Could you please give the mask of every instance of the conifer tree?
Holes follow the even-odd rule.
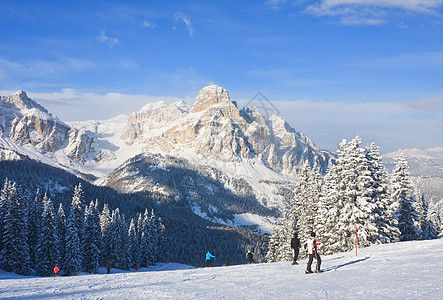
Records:
[[[83,227],[84,219],[84,215],[82,203],[82,193],[81,184],[75,187],[74,195],[72,199],[70,209],[70,213],[68,217],[66,229],[66,239],[65,254],[64,267],[66,275],[75,275],[79,273],[82,269],[82,242],[81,238]]]
[[[112,217],[109,209],[107,204],[104,204],[102,211],[100,215],[101,238],[101,262],[104,266],[107,262],[110,262],[110,241],[112,237],[112,233],[110,230],[112,221]]]
[[[140,266],[140,247],[139,240],[135,224],[133,217],[130,222],[130,224],[128,234],[128,242],[130,257],[131,258],[130,263],[131,266],[136,267]]]
[[[91,201],[90,205],[86,208],[85,212],[85,216],[83,230],[83,252],[82,250],[83,258],[83,268],[86,272],[94,274],[98,272],[98,268],[100,260],[100,251],[101,239],[100,221],[99,214],[93,201]]]
[[[9,193],[10,185],[12,185],[8,179],[5,179],[5,181],[2,188],[0,192],[0,254],[3,247],[4,222],[6,217],[7,211],[7,201],[9,198]],[[0,262],[0,267],[1,265],[1,260]]]
[[[401,153],[395,158],[396,163],[395,167],[391,174],[391,196],[392,202],[396,204],[397,208],[396,218],[397,218],[400,233],[399,240],[404,241],[419,239],[421,235],[421,229],[415,225],[419,222],[419,216],[413,204],[415,202],[415,198],[413,195],[413,188],[410,179],[407,162],[404,158],[403,153]]]
[[[35,255],[36,251],[33,249],[37,249],[37,245],[39,236],[39,231],[43,210],[43,199],[38,189],[35,196],[30,202],[28,212],[28,240],[29,244],[30,252],[31,265],[35,266],[37,262]]]
[[[339,186],[338,179],[338,171],[341,167],[338,165],[330,165],[324,179],[324,184],[322,187],[321,197],[319,202],[317,228],[318,236],[321,237],[322,253],[329,254],[342,250],[339,244],[339,238],[336,234],[336,226],[339,222],[340,216],[340,209],[339,205],[340,201],[340,195],[338,187]]]
[[[379,233],[378,241],[385,243],[395,241],[397,241],[400,233],[398,229],[398,225],[395,216],[395,210],[393,207],[389,193],[389,181],[387,172],[383,165],[382,158],[380,154],[380,148],[373,142],[368,146],[366,148],[366,157],[369,164],[369,169],[372,179],[372,192],[370,196],[378,207],[377,212],[376,223]]]
[[[437,237],[441,237],[443,234],[443,201],[439,201],[441,202],[431,203],[429,206],[429,220],[433,227],[434,229],[435,227]]]
[[[28,244],[27,227],[27,202],[20,188],[17,188],[15,183],[5,184],[6,194],[6,202],[2,205],[6,205],[6,212],[3,225],[3,243],[1,253],[1,267],[6,271],[11,272],[15,272],[19,274],[25,275],[29,274],[29,268],[30,260]]]
[[[422,233],[422,237],[420,238],[427,240],[435,238],[437,235],[436,229],[434,228],[433,224],[429,219],[429,206],[426,200],[425,199],[424,194],[421,194],[422,195],[417,197],[416,208],[418,212],[419,218],[419,225]],[[418,195],[420,195],[420,192],[418,190]]]
[[[43,210],[39,227],[38,243],[35,252],[37,273],[42,276],[49,276],[53,274],[53,269],[58,263],[60,259],[59,255],[58,240],[56,221],[52,202],[45,193],[43,200]]]
[[[146,267],[153,264],[154,263],[152,243],[153,238],[152,240],[151,220],[149,214],[147,210],[146,209],[144,214],[141,232],[140,248],[141,250],[141,266]]]
[[[159,252],[158,261],[164,262],[168,260],[169,250],[168,241],[166,235],[166,228],[163,223],[161,218],[159,216],[158,220],[159,238]]]
[[[378,241],[378,230],[376,220],[379,216],[378,208],[371,196],[373,193],[373,180],[370,173],[367,159],[365,155],[364,150],[360,148],[361,141],[358,136],[349,142],[345,140],[339,145],[338,158],[338,163],[340,167],[338,175],[338,182],[339,200],[338,204],[340,211],[340,217],[336,225],[337,239],[339,243],[339,250],[346,251],[353,249],[355,244],[355,235],[356,227],[358,230],[358,247],[365,247]]]
[[[65,254],[66,234],[66,218],[62,203],[60,203],[56,217],[56,225],[57,229],[58,241],[57,246],[60,258],[59,257],[58,265],[59,269],[63,269],[63,266]]]

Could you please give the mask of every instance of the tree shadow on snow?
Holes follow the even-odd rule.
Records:
[[[366,257],[364,258],[352,261],[339,265],[326,268],[325,271],[329,271],[336,270],[343,267],[348,266],[353,264],[358,263],[365,261],[371,257]]]

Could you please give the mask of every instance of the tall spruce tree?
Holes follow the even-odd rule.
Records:
[[[112,221],[112,217],[109,208],[107,204],[104,204],[102,211],[100,215],[101,238],[101,264],[104,265],[108,262],[110,262],[110,242],[112,237],[112,233],[110,229],[111,227]]]
[[[28,234],[29,248],[31,249],[30,253],[31,265],[37,265],[37,260],[35,255],[36,251],[33,250],[38,248],[37,247],[39,236],[39,231],[42,220],[43,209],[44,205],[42,196],[39,189],[36,194],[30,201],[28,212]]]
[[[437,237],[439,237],[443,236],[443,201],[439,201],[441,202],[431,203],[429,206],[429,220],[433,226],[435,228]]]
[[[355,231],[358,230],[358,247],[365,247],[378,241],[378,230],[376,220],[379,216],[378,208],[371,196],[373,193],[373,181],[369,169],[369,165],[364,150],[360,148],[361,140],[358,136],[349,142],[345,140],[339,145],[338,158],[338,163],[341,167],[338,178],[340,217],[336,226],[338,240],[340,245],[341,251],[347,251],[353,249],[355,244]]]
[[[58,238],[56,220],[52,202],[45,193],[43,200],[43,210],[39,227],[39,232],[37,246],[35,250],[36,264],[36,270],[39,275],[44,276],[49,276],[53,274],[53,268],[57,265],[60,260],[58,242]]]
[[[400,234],[396,218],[394,216],[395,214],[389,193],[389,183],[387,171],[383,165],[382,158],[380,154],[380,148],[373,142],[368,146],[366,148],[366,157],[369,164],[369,169],[372,179],[372,188],[371,197],[377,206],[377,216],[375,221],[379,232],[378,241],[385,243],[395,241],[397,241]]]
[[[133,217],[130,222],[130,223],[128,231],[128,244],[130,256],[130,266],[135,267],[141,266],[140,265],[140,246],[136,227],[135,222]]]
[[[422,234],[422,239],[428,240],[437,237],[437,232],[429,218],[429,206],[424,196],[424,194],[421,194],[419,190],[417,194],[416,208],[418,212],[419,218],[419,224]]]
[[[66,229],[66,241],[65,252],[64,269],[66,275],[77,275],[82,269],[82,233],[84,221],[84,214],[82,202],[82,194],[83,194],[80,183],[75,189],[70,208],[70,213],[68,217]]]
[[[339,243],[339,238],[336,234],[336,226],[339,222],[340,216],[340,195],[338,187],[339,186],[338,177],[338,170],[342,167],[338,165],[330,165],[324,179],[324,184],[322,187],[321,198],[319,204],[319,209],[318,214],[319,218],[317,222],[318,226],[317,225],[318,236],[321,237],[322,253],[328,254],[337,252],[341,250],[341,247]]]
[[[56,225],[57,229],[58,241],[57,246],[60,258],[59,259],[58,263],[59,269],[63,269],[63,266],[65,254],[66,234],[66,218],[62,203],[59,204],[58,212],[56,216]]]
[[[83,258],[83,268],[86,272],[96,274],[98,270],[100,259],[101,234],[99,213],[97,210],[96,204],[92,201],[91,201],[90,205],[86,207],[85,214],[84,224],[83,229],[83,252],[82,250]]]
[[[15,272],[19,274],[25,275],[29,274],[30,258],[28,245],[27,224],[27,217],[28,203],[21,189],[17,187],[15,183],[9,183],[5,185],[6,193],[6,202],[3,204],[6,205],[6,212],[3,225],[3,243],[1,253],[1,267],[6,271],[11,272]]]
[[[390,187],[391,201],[396,204],[397,208],[396,216],[400,233],[399,240],[404,241],[419,239],[421,235],[421,229],[415,225],[419,222],[418,213],[414,206],[415,198],[413,195],[413,189],[410,178],[407,161],[404,158],[403,152],[399,154],[395,159],[396,164],[391,174],[391,182]]]
[[[9,191],[11,183],[8,179],[5,179],[5,181],[0,192],[0,254],[3,247],[4,224],[7,212],[7,203],[9,196]],[[1,265],[1,257],[0,259],[0,267]]]

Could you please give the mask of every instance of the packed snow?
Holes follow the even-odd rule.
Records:
[[[111,274],[107,275],[104,269],[99,269],[102,274],[67,277],[27,277],[0,271],[0,299],[7,299],[228,299],[414,299],[443,299],[443,239],[434,240],[402,242],[374,246],[358,250],[358,256],[354,251],[322,257],[322,268],[326,273],[305,275],[306,260],[300,260],[297,266],[287,262],[238,265],[221,267],[221,253],[216,253],[215,268],[196,268],[175,263],[162,264],[146,269],[127,271],[111,269]]]

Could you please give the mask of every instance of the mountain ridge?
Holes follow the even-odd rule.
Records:
[[[255,198],[250,201],[258,201],[264,208],[284,210],[291,196],[283,186],[290,186],[300,165],[307,163],[312,167],[316,166],[324,171],[333,155],[326,151],[318,149],[312,141],[303,134],[295,130],[280,116],[274,115],[267,119],[255,108],[238,108],[236,102],[231,100],[228,91],[221,87],[213,85],[200,89],[192,106],[180,101],[169,105],[163,102],[150,103],[128,116],[118,116],[110,120],[74,122],[62,122],[33,100],[28,98],[25,92],[20,91],[11,96],[2,96],[0,106],[9,108],[0,114],[1,125],[0,158],[4,159],[13,157],[12,153],[25,156],[69,171],[101,185],[112,185],[121,179],[113,172],[139,154],[158,155],[162,157],[161,163],[167,161],[167,157],[175,157],[194,165],[193,169],[202,172],[209,167],[218,170],[216,178],[224,186],[235,194],[240,191],[230,183],[242,178]],[[134,175],[124,188],[119,184],[121,192],[130,192],[132,188],[130,183],[145,180]],[[196,207],[197,203],[188,196],[189,207]],[[174,190],[174,187],[162,186],[159,190]],[[153,168],[150,164],[137,166],[141,168]],[[145,187],[153,188],[156,184]],[[113,174],[111,180],[108,174]]]

